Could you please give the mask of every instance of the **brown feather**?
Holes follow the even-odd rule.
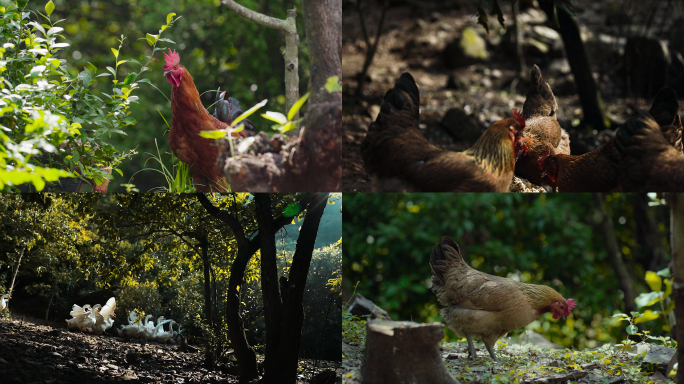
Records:
[[[192,78],[186,68],[180,65],[183,71],[180,87],[173,87],[171,98],[172,112],[172,119],[169,140],[172,151],[179,159],[190,165],[190,172],[196,189],[201,192],[220,192],[228,190],[228,184],[217,163],[218,151],[216,140],[204,138],[198,134],[202,131],[207,131],[223,129],[229,126],[215,118],[206,110],[201,102],[200,97]]]

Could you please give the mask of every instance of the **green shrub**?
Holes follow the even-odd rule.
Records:
[[[138,313],[139,317],[144,318],[145,315],[150,314],[154,315],[154,320],[160,315],[161,307],[161,297],[158,291],[156,283],[151,282],[146,282],[135,285],[127,286],[120,289],[118,293],[119,294],[116,311],[118,314],[118,320],[124,324],[127,324],[127,319],[130,312],[134,310]]]
[[[147,57],[147,64],[133,59],[121,59],[120,51],[125,37],[121,35],[119,48],[112,48],[114,58],[112,66],[101,72],[90,62],[80,71],[71,72],[67,60],[54,58],[58,51],[69,46],[59,24],[65,20],[52,21],[50,17],[55,7],[51,0],[45,6],[45,13],[25,11],[27,1],[11,1],[0,7],[0,191],[13,189],[12,185],[31,183],[39,191],[45,187],[45,183],[63,177],[80,177],[94,180],[97,185],[112,177],[111,170],[121,173],[117,168],[122,161],[134,154],[135,150],[123,153],[107,142],[114,135],[125,135],[124,128],[137,122],[130,114],[130,106],[137,102],[138,97],[133,95],[139,84],[149,80],[137,77],[147,70],[152,55]],[[95,91],[93,85],[98,77],[112,77],[111,94]],[[119,67],[126,63],[140,66],[139,72],[131,72],[123,79],[117,78]],[[152,47],[152,54],[159,50],[156,46],[160,36],[148,34],[146,38]],[[171,26],[176,19],[170,13],[162,30]]]

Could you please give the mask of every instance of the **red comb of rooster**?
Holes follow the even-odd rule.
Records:
[[[512,111],[512,116],[518,123],[523,129],[525,126],[525,119],[522,114],[521,112],[514,108]]]
[[[570,315],[571,310],[576,306],[575,300],[571,298],[569,299],[567,299],[566,303],[567,307],[566,312],[566,316]]]
[[[180,62],[180,58],[178,53],[174,50],[173,52],[169,47],[169,51],[168,54],[164,54],[165,62],[166,65],[171,66],[178,64]]]

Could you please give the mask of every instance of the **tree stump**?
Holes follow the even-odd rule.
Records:
[[[443,324],[438,322],[426,324],[420,324],[412,322],[397,322],[386,320],[368,321],[364,362],[361,371],[363,384],[379,384],[383,383],[404,384],[419,384],[423,383],[442,384],[452,384],[459,383],[448,371],[442,360],[439,350],[439,341],[444,337]]]

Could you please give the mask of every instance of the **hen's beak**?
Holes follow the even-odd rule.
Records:
[[[172,72],[169,70],[165,70],[164,72],[164,76],[168,75],[168,74]]]

